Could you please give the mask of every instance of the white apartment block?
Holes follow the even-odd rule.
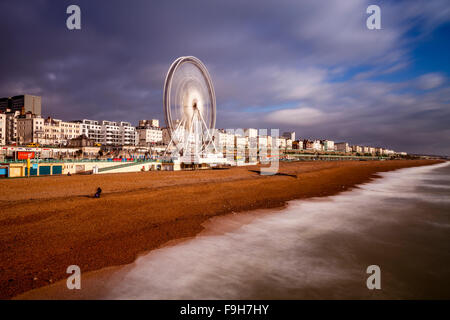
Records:
[[[219,150],[223,150],[224,149],[228,146],[233,146],[234,149],[235,145],[235,136],[234,134],[230,132],[226,132],[225,130],[216,130],[214,140],[216,146]]]
[[[257,144],[259,149],[266,149],[268,146],[268,137],[266,136],[258,136],[257,139]]]
[[[139,144],[141,146],[145,146],[149,144],[151,144],[162,143],[163,139],[163,134],[161,129],[156,127],[145,128],[138,127],[136,130],[137,132]]]
[[[116,146],[123,145],[135,145],[136,137],[136,128],[132,126],[130,122],[115,122],[105,120],[101,122],[101,129],[102,139],[100,143],[103,145],[112,145]]]
[[[64,141],[67,141],[72,139],[77,138],[81,135],[81,128],[80,124],[71,122],[67,122],[59,120],[54,120],[59,122],[60,132],[60,139]]]
[[[328,140],[324,140],[323,143],[323,150],[326,151],[335,151],[335,146],[334,141]]]
[[[122,139],[120,126],[116,122],[104,120],[101,123],[101,132],[103,139],[99,142],[103,145],[121,145]]]
[[[143,146],[147,146],[151,144],[162,143],[164,139],[163,130],[159,126],[159,120],[155,119],[150,120],[140,120],[139,125],[136,129],[136,135],[137,145]],[[168,144],[170,142],[170,138],[169,140]]]
[[[137,136],[136,128],[133,126],[128,122],[119,122],[120,140],[119,144],[122,145],[133,145],[133,147],[136,143],[136,134]],[[162,137],[162,132],[161,135]]]
[[[235,138],[235,145],[236,149],[241,149],[239,150],[245,149],[246,145],[247,145],[247,141],[246,137],[240,136],[241,135],[236,135]]]
[[[0,145],[6,145],[6,140],[7,132],[6,127],[7,129],[7,115],[3,113],[0,113]]]
[[[293,149],[293,140],[291,139],[286,139],[286,149],[291,150]]]
[[[244,130],[244,134],[246,137],[253,138],[257,138],[258,136],[258,130],[253,128],[248,128]]]
[[[81,129],[81,133],[92,139],[97,143],[104,145],[112,145],[116,146],[123,145],[135,145],[137,140],[136,135],[136,128],[132,126],[130,122],[119,122],[109,121],[105,120],[100,122],[98,121],[85,119],[80,121]]]
[[[322,151],[322,145],[320,140],[314,140],[312,145],[312,149],[316,151]]]
[[[81,134],[84,135],[90,139],[94,140],[97,143],[102,143],[99,141],[103,141],[102,127],[99,123],[98,121],[85,119],[81,121],[76,122],[80,123],[81,129]]]
[[[363,148],[361,146],[355,145],[350,148],[352,148],[352,152],[361,153],[363,152]]]
[[[256,149],[257,147],[258,129],[250,128],[248,128],[244,130],[244,134],[247,140],[247,147],[252,149]]]
[[[44,129],[41,135],[41,139],[40,143],[46,145],[66,145],[69,140],[79,137],[82,133],[81,127],[80,123],[71,122],[67,122],[57,119],[52,119],[50,117],[44,120]]]

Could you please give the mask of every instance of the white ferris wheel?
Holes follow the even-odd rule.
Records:
[[[198,58],[191,56],[186,56],[175,59],[168,72],[165,80],[163,101],[166,124],[171,139],[167,151],[173,146],[180,155],[193,154],[198,155],[210,152],[217,153],[217,150],[213,140],[216,118],[216,101],[215,94],[211,78],[205,66]]]

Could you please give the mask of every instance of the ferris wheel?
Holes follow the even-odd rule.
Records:
[[[163,101],[166,124],[171,140],[168,147],[175,146],[177,151],[182,155],[191,150],[192,146],[195,144],[197,152],[203,152],[211,147],[217,152],[213,139],[213,133],[215,128],[216,116],[216,101],[215,94],[211,78],[205,66],[198,58],[191,56],[180,57],[174,61],[169,70],[165,80]]]

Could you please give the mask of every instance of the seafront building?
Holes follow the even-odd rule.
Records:
[[[235,136],[234,134],[223,129],[217,129],[215,133],[214,139],[215,145],[218,150],[223,153],[226,151],[227,146],[234,146],[235,144]]]
[[[155,119],[151,120],[140,120],[139,125],[136,129],[137,134],[138,138],[138,142],[137,145],[142,146],[149,146],[157,144],[163,144],[163,132],[159,125],[159,121]]]
[[[162,148],[170,143],[170,138],[167,128],[160,128],[158,119],[140,120],[138,127],[132,126],[130,122],[100,121],[86,119],[82,120],[69,122],[49,117],[45,119],[38,115],[28,112],[23,116],[19,110],[13,112],[8,108],[5,113],[0,113],[0,145],[26,145],[31,144],[60,147],[68,146],[70,141],[83,136],[93,141],[97,148],[101,146],[118,148],[133,147],[142,147],[146,148],[158,146]],[[227,148],[240,149],[266,149],[271,150],[274,146],[284,151],[295,150],[302,150],[316,152],[334,152],[367,154],[388,156],[396,154],[394,150],[355,145],[350,146],[348,142],[342,142],[336,143],[332,140],[306,139],[293,140],[287,137],[295,137],[295,132],[285,132],[283,136],[274,138],[270,135],[261,135],[258,129],[249,128],[242,130],[232,131],[221,129],[215,130],[215,144],[219,151],[225,153]]]
[[[313,150],[313,143],[314,141],[307,139],[306,138],[303,142],[304,150]]]
[[[251,128],[248,128],[244,129],[244,135],[247,137],[256,139],[258,135],[258,129]]]
[[[320,140],[314,140],[312,144],[312,150],[317,151],[322,151],[323,149],[322,150],[322,145]]]
[[[85,120],[75,121],[75,123],[80,123],[81,133],[82,134],[98,143],[103,140],[102,129],[102,128],[98,121],[83,119]]]
[[[346,142],[340,142],[335,144],[336,150],[336,151],[346,153],[348,153],[352,152],[352,148],[348,145],[350,144]]]
[[[240,150],[245,149],[245,148],[247,145],[247,141],[246,137],[239,135],[235,135],[234,138],[235,138],[234,143],[235,148]]]
[[[286,139],[286,150],[292,150],[293,148],[293,140],[291,139]]]
[[[138,127],[147,127],[156,128],[160,128],[159,120],[157,119],[153,119],[149,120],[139,120]]]
[[[294,141],[296,140],[296,136],[295,132],[284,132],[282,136],[286,138],[286,139],[290,139],[290,140]]]
[[[257,137],[257,146],[259,150],[266,150],[268,147],[268,141],[267,136],[263,136],[261,135]]]
[[[19,112],[20,115],[24,115],[29,112],[36,115],[41,116],[41,97],[32,95],[25,94],[11,97],[0,98],[0,113],[12,112]]]
[[[6,114],[0,113],[0,145],[6,145],[6,128],[7,118]]]
[[[135,128],[128,122],[117,122],[104,120],[100,122],[95,120],[83,119],[85,120],[75,121],[75,123],[79,123],[81,127],[81,134],[85,135],[89,138],[94,140],[96,143],[107,146],[136,145],[138,140],[138,136]]]
[[[352,148],[352,152],[359,153],[361,154],[363,152],[363,148],[361,146],[355,145],[350,147]]]
[[[7,109],[5,113],[0,113],[4,119],[4,124],[3,124],[5,140],[5,145],[12,145],[17,144],[17,123],[20,113],[19,111],[12,112],[10,109]]]
[[[296,150],[303,150],[304,148],[304,144],[302,139],[298,139],[298,140],[293,141],[293,149]]]
[[[165,128],[162,128],[162,134],[163,144],[165,145],[169,145],[171,140],[171,138],[169,130],[167,127],[163,127]]]
[[[104,147],[106,151],[131,150],[140,148],[140,150],[152,150],[152,154],[164,149],[170,142],[171,138],[167,128],[161,128],[159,119],[150,119],[140,120],[135,128],[130,122],[105,120],[101,121],[85,119],[76,121],[65,121],[49,117],[45,119],[41,116],[42,110],[42,97],[24,94],[12,97],[0,98],[0,145],[7,146],[31,146],[74,147],[79,145],[81,141],[88,141],[92,148]],[[306,139],[296,139],[296,133],[292,131],[284,132],[282,136],[276,137],[267,134],[265,130],[259,130],[255,128],[238,129],[237,131],[220,129],[214,131],[214,143],[220,152],[226,153],[227,148],[252,150],[257,149],[262,150],[278,148],[282,151],[309,152],[319,153],[334,152],[386,156],[395,155],[395,151],[386,148],[355,145],[350,146],[348,142],[342,142],[336,143],[332,140]],[[175,135],[184,133],[178,131]]]
[[[321,142],[323,146],[323,151],[335,151],[335,146],[334,141],[330,140],[322,140]]]
[[[44,139],[42,143],[48,145],[67,145],[68,141],[69,141],[78,137],[81,135],[81,126],[79,123],[71,122],[67,122],[49,117],[44,121]]]
[[[33,143],[39,143],[39,139],[43,137],[44,129],[44,119],[39,116],[36,116],[28,112],[25,116],[17,119],[17,131],[18,143],[21,145]]]

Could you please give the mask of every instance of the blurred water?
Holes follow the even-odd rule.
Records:
[[[286,209],[256,216],[250,223],[242,224],[239,218],[227,217],[212,223],[235,226],[222,234],[200,236],[173,246],[154,251],[140,258],[131,266],[111,278],[97,298],[114,299],[295,299],[400,298],[450,298],[450,271],[449,267],[450,258],[450,163],[431,166],[404,169],[382,174],[383,178],[361,186],[355,190],[327,198],[291,201]],[[381,267],[381,290],[368,290],[366,286],[366,267],[373,264]]]

